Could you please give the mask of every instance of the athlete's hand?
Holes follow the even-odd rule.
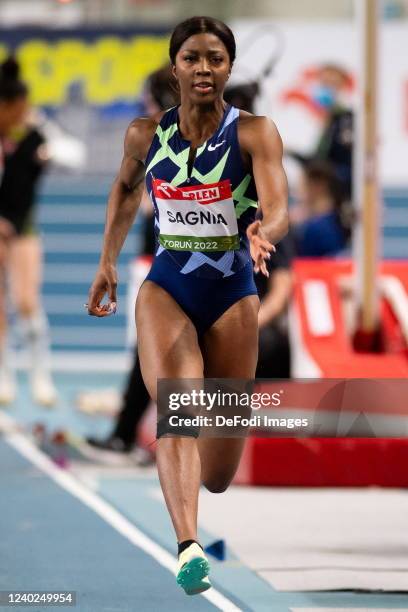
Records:
[[[88,314],[99,317],[105,317],[115,313],[116,311],[117,300],[116,296],[117,280],[117,275],[115,266],[111,265],[106,265],[99,268],[89,292],[88,304],[84,305],[88,308]],[[109,303],[102,305],[101,303],[105,295],[106,293],[109,299]]]
[[[262,228],[261,221],[257,220],[248,226],[247,230],[247,234],[250,244],[250,250],[251,256],[254,262],[254,269],[255,273],[261,272],[267,277],[269,277],[269,273],[267,269],[266,262],[270,257],[270,252],[275,252],[276,250],[275,246],[268,241]]]

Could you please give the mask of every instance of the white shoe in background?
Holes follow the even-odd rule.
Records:
[[[45,407],[53,407],[57,403],[58,397],[56,389],[49,372],[43,371],[31,373],[30,382],[31,392],[34,402]]]
[[[0,405],[6,405],[10,404],[14,402],[16,398],[16,383],[14,374],[8,369],[0,368]]]
[[[122,395],[116,388],[106,388],[104,389],[85,391],[81,391],[76,398],[76,404],[79,410],[88,414],[102,414],[115,417],[121,409]]]

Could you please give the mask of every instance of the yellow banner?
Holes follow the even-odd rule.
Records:
[[[29,39],[19,45],[16,51],[16,56],[21,63],[23,77],[30,89],[31,102],[36,105],[62,105],[66,100],[69,86],[74,82],[82,82],[85,102],[95,105],[105,105],[118,101],[131,102],[135,100],[146,77],[166,62],[168,55],[168,36],[145,35],[126,39],[115,36],[102,36],[94,42],[86,42],[80,39],[69,38],[51,42],[41,38]],[[0,60],[6,56],[7,48],[0,43]]]

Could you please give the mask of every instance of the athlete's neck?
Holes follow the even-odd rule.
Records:
[[[188,100],[182,102],[179,108],[179,129],[184,139],[191,141],[192,146],[196,147],[202,144],[212,136],[217,129],[222,119],[225,109],[225,103],[222,99],[218,99],[210,105],[199,105],[192,103]]]

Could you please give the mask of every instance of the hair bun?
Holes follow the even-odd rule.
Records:
[[[9,57],[1,64],[0,69],[0,78],[6,80],[18,80],[20,72],[20,68],[18,63],[14,57]]]

